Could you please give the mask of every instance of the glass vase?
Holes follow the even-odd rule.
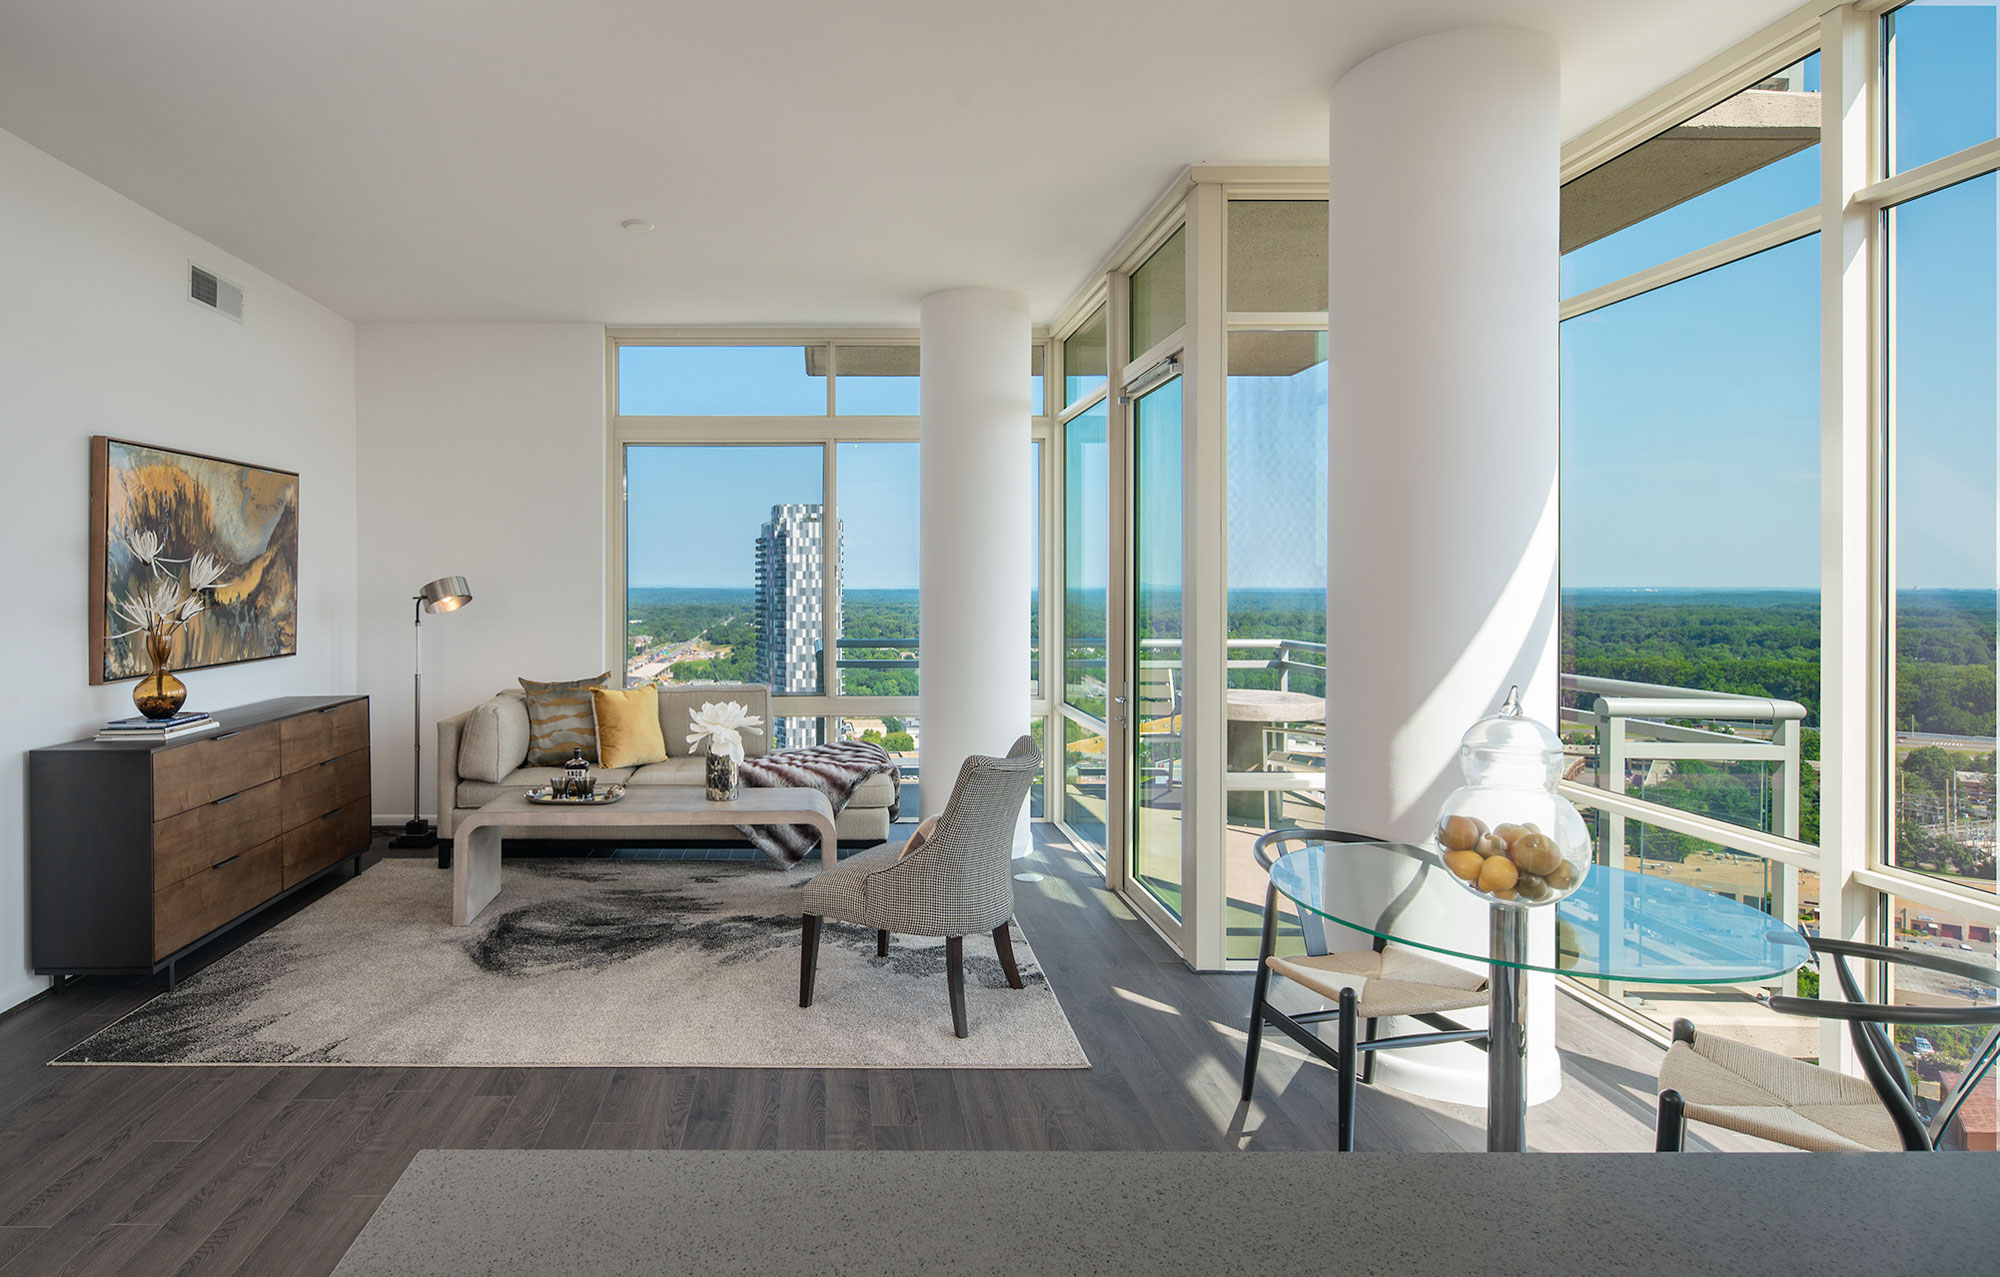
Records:
[[[704,744],[706,771],[706,794],[709,801],[726,802],[735,800],[740,795],[741,783],[740,769],[736,761],[728,752],[719,750],[710,742]]]
[[[172,718],[185,702],[187,691],[184,683],[167,670],[171,660],[174,637],[172,633],[146,632],[145,637],[146,651],[152,667],[151,672],[141,677],[133,692],[133,700],[141,715],[149,719],[158,720]]]

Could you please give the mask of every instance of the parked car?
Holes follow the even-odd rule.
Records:
[[[1934,1050],[1933,1045],[1926,1036],[1918,1035],[1913,1038],[1912,1050],[1914,1054],[1919,1056],[1932,1054]]]

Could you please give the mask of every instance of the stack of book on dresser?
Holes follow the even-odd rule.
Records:
[[[182,712],[166,719],[152,719],[139,717],[111,720],[94,736],[96,741],[137,742],[158,743],[218,728],[221,724],[204,711]]]

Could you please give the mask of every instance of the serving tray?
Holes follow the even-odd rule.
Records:
[[[525,790],[524,796],[528,802],[542,805],[587,806],[602,806],[617,802],[624,797],[625,787],[616,783],[599,789],[589,798],[560,797],[553,794],[547,785]]]

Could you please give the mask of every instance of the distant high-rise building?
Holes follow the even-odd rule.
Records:
[[[820,660],[826,644],[825,591],[828,557],[821,504],[783,504],[772,507],[770,520],[763,525],[756,544],[756,679],[770,685],[774,693],[814,694],[822,691]],[[773,749],[819,743],[817,719],[793,724],[774,714],[770,738]]]

